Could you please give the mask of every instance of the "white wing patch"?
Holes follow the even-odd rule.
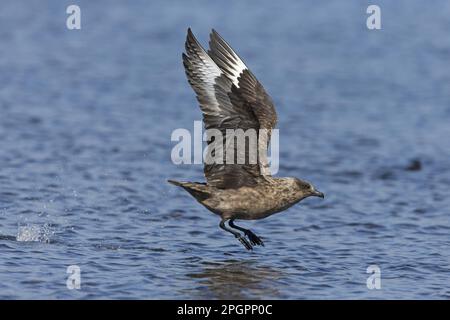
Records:
[[[238,79],[242,72],[248,68],[231,47],[215,30],[212,30],[209,43],[210,49],[208,53],[219,67],[228,79],[231,80],[234,85],[239,88],[239,81]]]
[[[203,63],[198,66],[200,67],[196,70],[201,74],[200,78],[204,81],[203,89],[204,93],[213,104],[218,113],[220,109],[219,103],[216,98],[214,86],[215,84],[215,79],[223,73],[221,71],[213,61],[206,53],[203,49],[204,57],[201,57]]]
[[[216,78],[220,77],[222,73],[221,69],[216,64],[194,37],[190,29],[188,31],[188,39],[186,43],[186,55],[183,55],[183,60],[188,78],[190,83],[197,95],[202,111],[206,114],[220,114],[220,106],[215,94],[215,84]]]

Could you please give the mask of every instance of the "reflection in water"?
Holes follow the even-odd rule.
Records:
[[[15,236],[5,235],[0,235],[0,240],[2,240],[15,241],[16,239],[16,237]]]
[[[283,277],[283,273],[279,270],[266,266],[256,265],[256,261],[248,260],[241,261],[233,260],[228,260],[218,263],[203,263],[203,269],[199,273],[189,274],[186,276],[197,280],[198,285],[190,290],[183,290],[186,295],[187,292],[192,299],[200,298],[217,299],[237,299],[280,298],[280,294],[277,288],[276,282]],[[199,290],[201,286],[203,290]]]

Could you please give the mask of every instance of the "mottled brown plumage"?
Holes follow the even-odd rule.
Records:
[[[249,159],[255,150],[245,149],[245,161],[241,164],[217,163],[205,164],[204,171],[207,183],[168,181],[173,184],[182,187],[207,208],[221,217],[220,227],[234,235],[250,251],[253,245],[263,245],[263,241],[251,231],[235,225],[234,219],[250,220],[261,219],[288,208],[309,196],[318,196],[323,198],[323,194],[315,189],[310,183],[296,178],[276,178],[271,176],[266,153],[271,133],[277,122],[277,117],[273,101],[260,83],[239,57],[214,29],[210,36],[210,50],[206,53],[189,28],[186,43],[186,52],[182,56],[188,80],[196,94],[201,108],[206,129],[218,129],[227,140],[227,129],[252,129],[266,133],[258,136],[257,144],[264,152],[257,154],[257,163],[252,163]],[[212,140],[208,142],[208,148],[216,148],[218,143],[223,144],[223,158],[230,152],[238,153],[237,144],[228,145],[222,142]],[[243,231],[248,240],[237,231],[232,229]],[[228,220],[230,228],[224,224]]]

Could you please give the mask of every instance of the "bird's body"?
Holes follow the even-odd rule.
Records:
[[[187,182],[183,183],[171,182],[182,187],[191,194],[204,206],[224,219],[256,220],[265,218],[275,213],[281,212],[295,204],[304,198],[307,195],[297,188],[296,181],[292,178],[280,178],[266,177],[269,179],[260,182],[255,186],[245,186],[235,189],[221,189],[210,186],[206,184]]]
[[[323,194],[315,189],[310,183],[296,178],[276,178],[271,176],[266,153],[271,134],[277,121],[276,111],[271,98],[260,83],[230,46],[213,29],[210,40],[210,50],[206,52],[189,29],[186,42],[186,54],[183,53],[183,62],[189,82],[197,95],[206,129],[220,132],[226,138],[222,140],[209,136],[207,153],[213,158],[219,154],[220,161],[206,162],[204,168],[207,183],[168,181],[173,184],[182,187],[208,209],[221,217],[220,227],[234,235],[250,251],[254,245],[263,245],[263,241],[251,231],[235,225],[234,219],[249,220],[262,219],[288,208],[309,196],[318,196],[323,198]],[[255,148],[247,147],[241,148],[235,144],[229,144],[229,129],[246,131],[255,130],[259,132]],[[230,153],[233,161],[236,155],[243,155],[244,162],[230,163],[226,157]],[[243,231],[248,240],[243,237],[237,230]],[[253,155],[257,159],[256,163],[251,160]],[[230,228],[224,224],[228,220]]]

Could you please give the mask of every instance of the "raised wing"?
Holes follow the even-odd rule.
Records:
[[[267,149],[270,139],[271,133],[277,122],[277,114],[272,100],[263,87],[253,74],[225,40],[213,29],[210,38],[210,49],[208,53],[224,74],[233,84],[230,97],[233,103],[239,103],[238,101],[253,112],[259,123],[259,129],[264,129],[266,134],[261,130],[260,139],[258,141],[258,147],[261,151],[259,160],[260,164],[260,171],[261,175],[270,175],[267,158]]]
[[[215,141],[212,136],[208,144],[207,154],[216,156],[218,145],[222,146],[222,162],[206,163],[204,171],[208,184],[220,188],[238,188],[242,186],[250,186],[256,184],[261,175],[271,174],[266,170],[267,156],[263,151],[264,156],[255,163],[250,161],[252,151],[248,146],[243,150],[237,150],[237,143],[231,143],[227,129],[240,129],[244,130],[253,129],[257,131],[263,127],[272,129],[276,121],[276,114],[274,119],[268,121],[262,117],[269,115],[273,118],[272,114],[266,110],[269,102],[274,114],[274,110],[269,97],[256,79],[229,47],[228,54],[232,54],[227,59],[225,55],[219,61],[217,57],[221,53],[217,47],[221,43],[211,40],[214,45],[208,55],[197,41],[189,28],[186,43],[186,54],[183,53],[183,62],[189,82],[196,93],[204,117],[205,129],[217,129],[225,139],[221,141]],[[233,164],[226,163],[227,156],[231,151],[235,156]],[[236,159],[244,151],[245,163],[237,164]],[[258,146],[264,144],[266,151],[268,138],[258,139]],[[213,30],[212,38],[218,36]],[[259,110],[254,110],[259,106]]]

